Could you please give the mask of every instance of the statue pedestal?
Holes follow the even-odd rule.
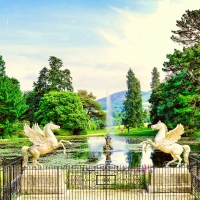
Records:
[[[149,193],[190,193],[191,191],[191,179],[190,174],[187,168],[183,167],[185,168],[155,168],[150,171],[149,176],[149,182],[147,186],[147,189]]]
[[[65,199],[68,195],[69,197],[69,192],[66,188],[66,186],[64,182],[63,171],[64,170],[58,169],[27,169],[23,171],[22,180],[22,187],[21,192],[22,194],[19,199],[36,199],[40,200],[49,196],[49,199],[57,199],[59,195],[59,199]]]

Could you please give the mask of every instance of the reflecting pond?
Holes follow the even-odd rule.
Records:
[[[87,137],[73,138],[69,140],[74,144],[71,146],[67,146],[67,154],[63,154],[62,148],[57,149],[46,155],[42,155],[39,159],[39,162],[47,166],[63,166],[69,164],[71,165],[76,164],[101,164],[110,163],[116,165],[125,165],[131,167],[136,167],[140,166],[141,162],[142,154],[142,147],[140,143],[148,139],[152,139],[154,138],[140,137],[130,137],[111,136],[111,143],[113,147],[113,150],[103,151],[103,147],[106,142],[104,136],[100,137]],[[14,145],[8,147],[0,145],[0,153],[1,157],[12,158],[17,156],[21,156],[21,147],[25,145],[22,144],[19,148]],[[163,166],[167,161],[172,160],[171,155],[163,153],[159,151],[155,151],[151,155],[152,161],[155,166]],[[199,151],[200,147],[199,142],[194,144],[189,144],[193,152]],[[189,142],[186,139],[185,143]]]

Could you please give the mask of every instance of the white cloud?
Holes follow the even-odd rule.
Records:
[[[91,92],[99,98],[106,96],[106,90],[109,90],[109,94],[127,89],[126,82],[127,69],[132,68],[136,76],[141,81],[141,88],[144,92],[150,89],[151,73],[153,67],[157,67],[161,73],[163,79],[164,75],[161,71],[163,62],[166,61],[166,54],[173,53],[175,47],[181,49],[183,48],[170,40],[171,30],[177,30],[176,24],[176,20],[180,20],[185,10],[200,9],[200,0],[185,0],[179,1],[161,0],[155,12],[150,14],[137,14],[126,9],[124,10],[111,7],[111,13],[118,17],[107,16],[103,27],[93,28],[99,36],[108,42],[96,47],[89,45],[81,48],[77,46],[73,48],[69,47],[51,46],[29,46],[28,44],[23,46],[15,45],[0,46],[0,51],[3,52],[3,58],[6,62],[6,70],[8,75],[15,77],[20,81],[22,90],[32,90],[34,75],[38,75],[40,70],[45,66],[48,67],[48,60],[49,56],[55,56],[63,60],[64,67],[70,69],[73,80],[73,85],[76,92],[79,89],[86,89]],[[29,80],[25,79],[28,75],[32,75]],[[81,28],[84,28],[82,23]]]

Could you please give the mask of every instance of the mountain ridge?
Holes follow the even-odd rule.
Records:
[[[115,103],[117,102],[126,100],[125,95],[127,91],[128,90],[124,90],[124,91],[117,92],[110,95],[109,94],[111,103]],[[149,99],[152,91],[151,90],[146,92],[142,91],[141,92],[142,98],[142,102],[148,102]],[[106,104],[107,98],[108,97],[104,97],[97,100],[97,102],[99,102],[101,104]]]
[[[128,90],[124,90],[124,91],[117,92],[110,95],[109,94],[110,98],[110,101],[113,112],[114,111],[119,113],[124,110],[124,108],[123,103],[125,99],[126,101],[125,95],[127,91]],[[149,109],[150,103],[148,101],[150,97],[152,91],[149,91],[145,92],[141,91],[142,99],[142,106],[143,110],[145,109]],[[102,105],[102,110],[106,110],[107,104],[107,97],[103,97],[105,98],[98,99],[97,102]]]

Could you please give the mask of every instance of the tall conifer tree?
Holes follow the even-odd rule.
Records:
[[[151,73],[152,75],[152,81],[150,85],[152,90],[158,86],[159,84],[160,86],[160,73],[159,73],[157,68],[155,67],[154,67]]]
[[[129,129],[131,127],[135,128],[136,127],[142,127],[143,125],[143,121],[142,102],[141,91],[140,84],[139,80],[135,77],[135,75],[132,70],[133,69],[129,69],[128,72],[127,77],[127,84],[128,90],[125,96],[126,98],[125,102],[124,100],[124,104],[125,116],[123,122],[125,126]]]

